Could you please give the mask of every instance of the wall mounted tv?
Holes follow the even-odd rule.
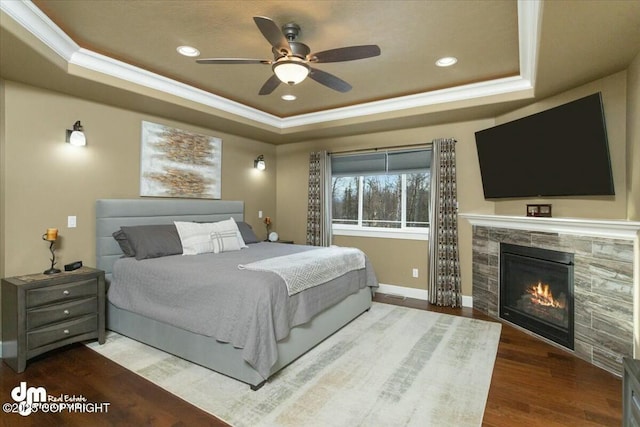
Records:
[[[485,198],[513,198],[555,196],[593,196],[614,195],[614,189],[604,112],[600,92],[545,111],[475,133],[476,143]]]

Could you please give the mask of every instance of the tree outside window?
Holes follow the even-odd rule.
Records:
[[[423,173],[367,175],[340,177],[333,177],[332,202],[333,224],[340,224],[371,228],[425,228],[429,226],[429,202],[430,172]]]
[[[406,226],[410,228],[415,227],[421,227],[425,228],[429,226],[430,183],[430,173],[415,173],[406,175]]]
[[[358,225],[359,177],[334,177],[332,180],[332,218],[334,224],[343,224]]]

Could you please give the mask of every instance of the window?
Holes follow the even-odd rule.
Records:
[[[334,234],[426,239],[429,223],[430,175],[431,149],[337,156],[332,156],[332,221]]]

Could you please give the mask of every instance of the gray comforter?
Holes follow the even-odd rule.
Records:
[[[308,322],[315,315],[364,287],[377,287],[378,283],[368,258],[364,269],[353,271],[326,283],[289,296],[284,282],[276,273],[241,270],[237,266],[263,259],[316,249],[315,247],[274,243],[257,243],[239,251],[188,256],[177,255],[139,261],[134,258],[122,258],[115,262],[107,298],[117,307],[200,334],[212,337],[242,350],[243,358],[266,380],[278,358],[276,342],[287,337],[292,327]]]

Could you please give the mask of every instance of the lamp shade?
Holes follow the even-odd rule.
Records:
[[[86,146],[86,138],[83,132],[81,131],[72,131],[69,138],[69,143],[74,146]]]
[[[277,77],[283,82],[290,85],[294,85],[300,83],[306,78],[310,71],[309,67],[305,64],[301,62],[293,60],[286,60],[275,63],[273,67],[273,70]]]
[[[264,171],[266,168],[266,164],[263,155],[259,155],[254,162],[254,166],[257,170],[262,171]]]
[[[73,126],[73,130],[67,129],[66,134],[66,142],[73,146],[86,146],[86,137],[83,131],[83,128],[80,121],[76,121]]]

